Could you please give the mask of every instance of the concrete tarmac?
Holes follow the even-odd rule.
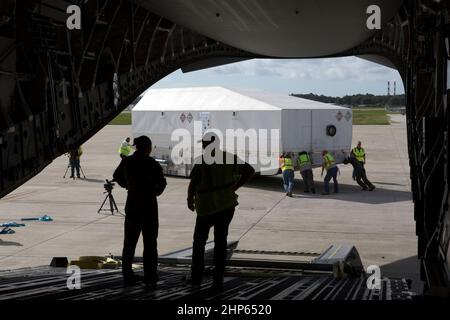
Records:
[[[300,174],[296,172],[296,187],[293,198],[287,198],[282,190],[281,176],[255,178],[238,192],[240,204],[230,227],[229,240],[239,240],[238,249],[321,252],[332,244],[351,244],[356,246],[366,267],[373,264],[381,266],[383,276],[407,277],[417,280],[418,272],[416,257],[417,241],[413,216],[413,204],[411,200],[405,117],[400,115],[392,115],[392,124],[384,126],[354,126],[353,133],[354,145],[360,139],[366,151],[368,177],[377,187],[374,192],[362,191],[351,177],[352,166],[340,165],[340,193],[327,196],[320,195],[323,185],[319,169],[313,170],[318,195],[303,194]],[[27,222],[25,227],[15,228],[16,234],[0,235],[0,269],[10,269],[48,264],[53,256],[66,256],[73,260],[83,255],[121,254],[123,235],[123,216],[96,213],[104,198],[104,179],[109,179],[120,160],[117,150],[122,140],[131,134],[131,126],[107,126],[83,146],[84,152],[80,163],[87,179],[69,179],[70,172],[62,179],[69,163],[66,156],[59,157],[41,173],[9,195],[0,200],[0,223],[19,220],[23,217],[37,217],[47,214],[54,218],[53,222]],[[159,199],[159,211],[160,227],[158,248],[160,254],[191,246],[195,217],[186,207],[186,196],[189,179],[169,177],[167,189]],[[116,185],[113,191],[119,209],[123,209],[127,192]],[[135,254],[141,255],[141,240]]]

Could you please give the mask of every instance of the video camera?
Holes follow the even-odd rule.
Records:
[[[106,184],[105,182],[104,187],[106,191],[106,192],[111,193],[113,189],[113,188],[115,185],[116,184],[112,182],[115,180],[108,181],[110,180],[106,179]]]
[[[105,179],[106,183],[104,185],[104,189],[107,190],[103,193],[107,195],[106,196],[102,204],[98,210],[97,212],[99,213],[102,211],[110,211],[113,216],[115,211],[116,212],[123,216],[123,214],[119,211],[116,203],[112,194],[112,191],[115,184],[114,179],[110,181],[107,179]],[[109,205],[109,209],[103,209],[104,205],[108,200]]]

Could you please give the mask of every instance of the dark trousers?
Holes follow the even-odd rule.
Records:
[[[366,175],[366,170],[364,169],[360,169],[362,170],[356,170],[356,180],[359,185],[364,189],[368,189],[367,188],[371,189],[374,187],[373,185],[368,179]]]
[[[227,254],[227,241],[228,229],[233,217],[235,209],[233,208],[211,215],[201,216],[197,216],[193,240],[192,269],[192,280],[197,283],[201,282],[204,269],[204,258],[205,246],[208,239],[209,232],[211,227],[214,227],[214,269],[213,278],[215,282],[222,282],[224,273]]]
[[[357,176],[357,173],[358,169],[357,171],[354,167],[353,169],[352,176],[353,180],[356,180]],[[364,162],[358,161],[362,168],[364,169]]]
[[[126,217],[124,231],[125,232],[124,239],[124,243],[122,257],[122,271],[124,278],[133,276],[132,263],[134,259],[136,246],[141,233],[142,231],[144,248],[143,256],[144,264],[144,276],[146,280],[153,280],[157,275],[157,260],[158,256],[157,247],[158,225],[158,219],[156,214],[156,217],[147,218],[135,217],[132,218]]]
[[[329,193],[329,183],[331,179],[333,179],[334,185],[334,192],[337,193],[338,193],[338,184],[337,177],[338,169],[337,167],[333,167],[328,170],[324,179],[324,191],[325,193]]]
[[[313,173],[311,169],[309,169],[301,172],[301,174],[305,187],[305,191],[308,192],[310,191],[315,192],[313,177]]]
[[[80,159],[70,159],[69,161],[71,168],[71,177],[73,177],[76,169],[77,176],[79,177],[80,175]]]

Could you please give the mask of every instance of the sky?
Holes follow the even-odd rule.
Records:
[[[399,73],[393,69],[355,57],[345,57],[343,58],[309,59],[300,60],[296,59],[255,59],[188,73],[183,73],[179,70],[162,79],[151,87],[156,88],[188,87],[209,86],[224,86],[229,88],[252,89],[259,89],[271,92],[286,94],[297,93],[311,93],[332,96],[339,96],[370,93],[376,95],[387,95],[387,82],[391,80],[391,95],[394,81],[396,81],[398,95],[404,93],[404,88]]]

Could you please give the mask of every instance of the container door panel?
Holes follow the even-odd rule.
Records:
[[[292,110],[286,109],[282,111],[282,145],[283,151],[288,152],[298,152],[309,148],[311,143],[310,110]]]
[[[313,110],[312,123],[312,129],[313,135],[312,139],[315,158],[320,156],[321,151],[325,149],[331,151],[335,156],[337,161],[341,162],[349,151],[351,146],[352,132],[352,124],[351,109],[330,109],[328,110]]]

